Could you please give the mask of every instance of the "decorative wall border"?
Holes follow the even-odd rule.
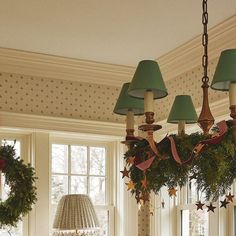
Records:
[[[4,48],[0,48],[0,65],[1,71],[26,75],[39,76],[58,79],[78,81],[90,83],[103,84],[114,86],[119,86],[123,83],[131,80],[135,69],[134,67],[102,63],[48,55],[16,50]],[[166,80],[173,78],[201,64],[202,47],[201,46],[201,36],[199,36],[161,57],[157,59],[160,65],[163,75]],[[209,30],[209,37],[210,41],[209,48],[209,55],[210,59],[216,58],[223,49],[232,48],[236,48],[236,15],[235,15]]]
[[[0,127],[2,130],[11,128],[14,129],[14,128],[36,130],[44,130],[50,131],[61,132],[80,133],[80,135],[86,134],[110,136],[114,139],[118,140],[122,140],[125,135],[125,124],[123,124],[108,122],[93,121],[53,117],[33,115],[24,114],[8,112],[3,112],[3,110],[0,114]],[[211,104],[211,110],[217,122],[223,119],[229,119],[230,117],[229,103],[228,99],[222,99],[222,100],[215,102]],[[165,136],[168,132],[171,133],[176,132],[177,126],[172,124],[168,124],[165,119],[157,123],[164,127],[159,131],[155,133],[157,139]],[[187,130],[188,132],[192,132],[196,131],[197,125],[188,125]],[[198,108],[196,113],[200,113],[200,108]]]

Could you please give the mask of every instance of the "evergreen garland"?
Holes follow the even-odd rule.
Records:
[[[170,142],[166,138],[160,143],[155,143],[158,150],[165,160],[156,157],[151,165],[147,170],[143,171],[136,167],[136,165],[146,160],[151,156],[155,155],[148,142],[144,139],[136,142],[131,149],[126,152],[124,158],[129,166],[129,157],[135,157],[134,164],[130,165],[129,172],[129,176],[135,187],[130,191],[139,199],[146,194],[148,194],[152,191],[157,194],[164,185],[170,189],[184,186],[191,174],[196,180],[197,189],[201,191],[205,194],[205,200],[216,200],[220,196],[224,195],[230,188],[236,176],[236,160],[235,147],[232,141],[232,127],[230,122],[227,122],[228,129],[223,141],[216,145],[211,144],[206,146],[198,153],[193,153],[193,150],[196,145],[210,137],[199,133],[195,133],[188,135],[181,136],[175,135],[171,135],[175,142],[177,150],[182,162],[187,161],[192,154],[193,159],[191,161],[184,164],[178,164],[174,159],[171,152]],[[143,185],[142,182],[146,177],[147,185]],[[212,130],[217,133],[217,127]]]
[[[34,169],[29,165],[25,165],[22,160],[18,157],[16,157],[14,146],[8,145],[0,146],[0,167],[1,171],[5,174],[5,180],[6,184],[11,188],[8,194],[8,198],[4,201],[0,200],[0,227],[11,226],[15,227],[18,221],[26,214],[32,209],[32,204],[36,203],[36,187],[34,186],[36,178]]]

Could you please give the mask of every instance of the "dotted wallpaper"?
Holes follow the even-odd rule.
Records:
[[[0,110],[3,111],[40,115],[59,117],[80,119],[123,123],[126,117],[113,114],[113,109],[119,94],[121,88],[102,85],[79,82],[45,78],[34,76],[4,73],[0,73]],[[191,95],[196,108],[201,106],[202,102],[202,91],[201,86],[202,68],[200,66],[166,82],[166,86],[169,93],[167,97],[155,101],[155,109],[156,121],[166,119],[166,118],[176,95],[185,94]],[[216,101],[226,97],[228,93],[216,91],[209,89],[209,98],[210,102]],[[216,66],[217,58],[209,63],[209,76],[211,82]],[[138,123],[142,122],[144,118],[139,118]]]
[[[0,110],[4,111],[17,112],[31,114],[51,116],[71,118],[76,118],[88,120],[108,121],[117,122],[124,122],[124,117],[115,115],[112,112],[117,98],[119,94],[119,88],[101,85],[83,83],[53,79],[25,76],[14,74],[0,73]]]

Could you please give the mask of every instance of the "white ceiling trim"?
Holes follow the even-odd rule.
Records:
[[[103,84],[113,86],[121,86],[123,83],[131,80],[135,69],[134,67],[125,66],[102,63],[82,60],[61,57],[22,51],[4,48],[0,48],[0,71],[4,72],[35,76],[45,77],[57,79],[70,80],[90,83]],[[173,78],[201,64],[202,47],[201,44],[201,34],[199,36],[161,57],[157,59],[160,65],[163,76],[166,80]],[[216,58],[222,50],[229,48],[236,48],[236,15],[209,30],[209,60]]]
[[[163,56],[157,59],[160,65],[163,76],[166,80],[173,78],[197,66],[201,65],[202,61],[203,47],[201,43],[202,37],[200,34],[199,36],[184,44]],[[236,48],[236,15],[232,17],[212,28],[208,31],[209,35],[209,45],[208,49],[209,59],[210,60],[214,59],[220,56],[221,51],[227,49],[232,48]]]

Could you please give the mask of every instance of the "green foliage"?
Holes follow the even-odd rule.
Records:
[[[10,186],[10,191],[8,197],[5,201],[0,200],[0,227],[7,226],[16,226],[17,222],[26,214],[32,209],[32,205],[37,201],[36,195],[36,191],[35,182],[36,178],[34,169],[29,165],[25,165],[20,158],[15,156],[14,146],[6,145],[0,147],[0,160],[6,164],[2,167],[2,171],[5,175],[6,184]]]
[[[185,185],[190,175],[194,174],[196,178],[197,189],[205,193],[206,200],[210,199],[215,200],[220,196],[226,193],[232,184],[236,176],[236,160],[235,147],[232,141],[232,128],[230,122],[227,122],[228,130],[223,140],[218,145],[207,145],[198,153],[194,153],[194,147],[202,141],[207,139],[210,137],[199,133],[195,133],[183,136],[171,135],[175,141],[177,151],[183,164],[178,164],[172,156],[170,143],[168,139],[166,139],[160,143],[156,143],[156,147],[165,159],[163,160],[157,157],[154,160],[151,166],[145,171],[140,170],[136,165],[154,155],[154,154],[146,140],[139,141],[125,154],[124,158],[127,159],[130,157],[135,156],[135,164],[130,166],[130,179],[135,183],[135,188],[131,193],[142,194],[153,192],[158,193],[163,186],[167,186],[169,188],[181,187]],[[147,187],[144,187],[141,182],[144,178],[146,176],[148,183]],[[191,157],[191,162],[183,163]]]

